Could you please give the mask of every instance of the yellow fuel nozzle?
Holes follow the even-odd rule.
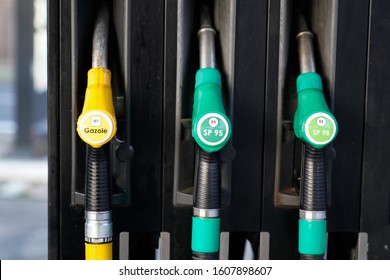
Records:
[[[79,135],[84,142],[95,148],[99,148],[109,141],[115,136],[117,128],[114,108],[112,99],[111,78],[111,72],[105,68],[93,68],[88,71],[88,85],[86,90],[85,99],[82,112],[78,119],[77,126],[77,130]]]

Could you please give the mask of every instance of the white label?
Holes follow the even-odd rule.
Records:
[[[99,116],[92,116],[91,119],[91,126],[96,127],[100,127],[101,125],[101,117]]]

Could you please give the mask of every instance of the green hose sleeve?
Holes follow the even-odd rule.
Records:
[[[220,239],[220,218],[205,218],[193,217],[192,220],[192,244],[191,242],[192,251],[196,252],[205,253],[214,253],[219,251]]]
[[[326,246],[326,220],[305,220],[299,219],[299,240],[298,249],[301,254],[310,255],[316,255],[325,254]]]

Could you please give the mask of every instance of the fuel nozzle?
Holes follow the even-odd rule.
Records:
[[[109,142],[115,135],[117,131],[115,114],[112,96],[111,81],[111,73],[107,68],[107,52],[108,38],[109,16],[109,11],[106,3],[100,4],[104,8],[99,8],[93,37],[92,60],[92,67],[88,72],[88,85],[86,90],[84,103],[82,112],[78,119],[77,126],[77,130],[80,137],[83,141],[94,148],[98,148]]]
[[[334,140],[337,134],[338,127],[335,119],[326,103],[323,93],[321,77],[316,72],[313,44],[313,34],[309,29],[301,6],[297,6],[295,11],[298,32],[297,37],[300,70],[301,74],[297,78],[298,107],[294,117],[294,130],[296,137],[303,141],[303,145],[300,193],[299,226],[299,231],[298,250],[302,260],[324,259],[326,248],[326,166],[325,147]]]
[[[334,140],[338,131],[338,125],[336,119],[332,114],[324,98],[321,77],[316,73],[315,60],[313,46],[313,34],[308,28],[303,12],[301,8],[297,8],[296,13],[298,32],[296,37],[298,46],[299,62],[301,74],[298,76],[297,81],[298,107],[294,117],[294,129],[295,135],[306,143],[316,148],[323,148]]]
[[[215,46],[215,38],[216,32],[212,25],[208,3],[205,1],[202,6],[201,17],[201,26],[198,33],[200,58],[200,68],[196,74],[196,78],[192,122],[192,135],[198,145],[197,151],[195,177],[194,183],[192,229],[192,237],[191,246],[193,259],[202,260],[219,259],[220,232],[220,212],[221,174],[220,155],[219,150],[223,148],[229,140],[231,133],[231,126],[225,112],[222,97],[221,75],[216,67]]]
[[[225,112],[222,97],[222,90],[221,75],[216,67],[215,46],[215,37],[216,31],[212,26],[212,22],[210,17],[210,13],[207,6],[203,5],[201,16],[201,27],[198,33],[200,58],[200,68],[196,74],[195,90],[192,120],[192,135],[199,146],[207,152],[214,152],[219,150],[225,146],[229,139],[231,134],[231,124]]]
[[[101,0],[98,10],[93,36],[92,67],[88,72],[88,82],[83,109],[77,123],[77,130],[80,137],[87,145],[87,151],[85,193],[85,258],[88,260],[107,260],[112,259],[112,240],[113,232],[111,202],[111,183],[109,165],[109,148],[106,144],[115,136],[117,128],[115,114],[112,97],[111,80],[111,73],[107,68],[107,53],[109,21],[109,11],[107,2]]]

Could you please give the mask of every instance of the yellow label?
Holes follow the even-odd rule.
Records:
[[[114,124],[110,117],[105,113],[101,111],[90,111],[79,119],[78,126],[78,132],[80,136],[83,140],[85,142],[93,147],[99,147],[109,141],[112,137]]]

